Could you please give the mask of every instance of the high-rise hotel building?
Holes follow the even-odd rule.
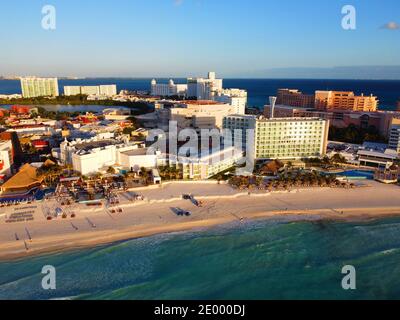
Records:
[[[255,160],[279,159],[284,160],[292,160],[305,158],[318,157],[322,156],[326,154],[329,129],[329,121],[317,118],[268,118],[245,115],[232,115],[224,118],[224,128],[230,129],[237,142],[241,140],[243,149],[252,154]],[[243,131],[234,131],[241,128]]]
[[[359,111],[366,112],[373,112],[377,111],[378,107],[378,101],[377,97],[372,95],[368,96],[360,95],[362,96],[356,96],[354,92],[344,91],[316,91],[315,96],[315,108],[322,111],[335,110]]]
[[[81,95],[79,94],[86,95],[101,95],[105,96],[110,97],[117,95],[117,87],[114,83],[110,85],[88,86],[64,86],[64,95],[66,96]]]
[[[56,78],[45,78],[29,77],[25,77],[20,79],[21,84],[22,94],[24,98],[29,98],[47,96],[53,96],[51,97],[59,96],[58,79]]]
[[[311,94],[304,94],[300,91],[296,89],[278,89],[277,98],[277,102],[275,102],[279,105],[285,105],[294,107],[313,108],[314,108],[315,100],[315,95]]]
[[[395,151],[400,154],[400,119],[393,118],[391,123],[389,135],[389,143],[388,145],[389,149],[397,150]]]
[[[200,78],[187,78],[187,97],[192,98],[196,97],[198,101],[199,100],[213,100],[214,92],[219,91],[223,89],[223,79],[216,79],[216,72],[208,72],[208,79]]]
[[[213,95],[213,100],[218,102],[227,103],[234,107],[235,111],[235,114],[245,114],[247,103],[247,92],[246,90],[236,89],[224,89],[216,91],[215,91]]]

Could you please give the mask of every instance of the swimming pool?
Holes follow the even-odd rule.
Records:
[[[351,170],[341,173],[337,174],[338,177],[344,177],[350,180],[373,180],[374,178],[374,173],[373,171],[355,170]]]

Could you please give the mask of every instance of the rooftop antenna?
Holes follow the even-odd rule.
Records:
[[[270,108],[270,118],[272,119],[274,118],[275,104],[276,106],[277,97],[271,96],[269,98],[270,106],[271,110]]]

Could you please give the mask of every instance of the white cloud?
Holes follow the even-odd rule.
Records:
[[[174,4],[175,6],[179,6],[182,5],[184,0],[174,0]]]
[[[398,23],[394,22],[390,22],[381,27],[384,29],[391,30],[398,30],[400,29],[400,25]]]

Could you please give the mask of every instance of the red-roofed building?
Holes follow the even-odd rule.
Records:
[[[93,114],[89,113],[85,114],[87,115],[81,115],[76,118],[80,123],[87,124],[98,122],[98,117]]]
[[[9,115],[9,111],[5,109],[1,108],[0,109],[0,118],[2,118]]]
[[[31,144],[38,150],[42,150],[45,149],[49,146],[49,142],[44,140],[34,140],[32,142],[31,140]]]
[[[31,107],[28,106],[14,105],[10,107],[10,111],[11,113],[20,114],[30,114],[31,110]]]

